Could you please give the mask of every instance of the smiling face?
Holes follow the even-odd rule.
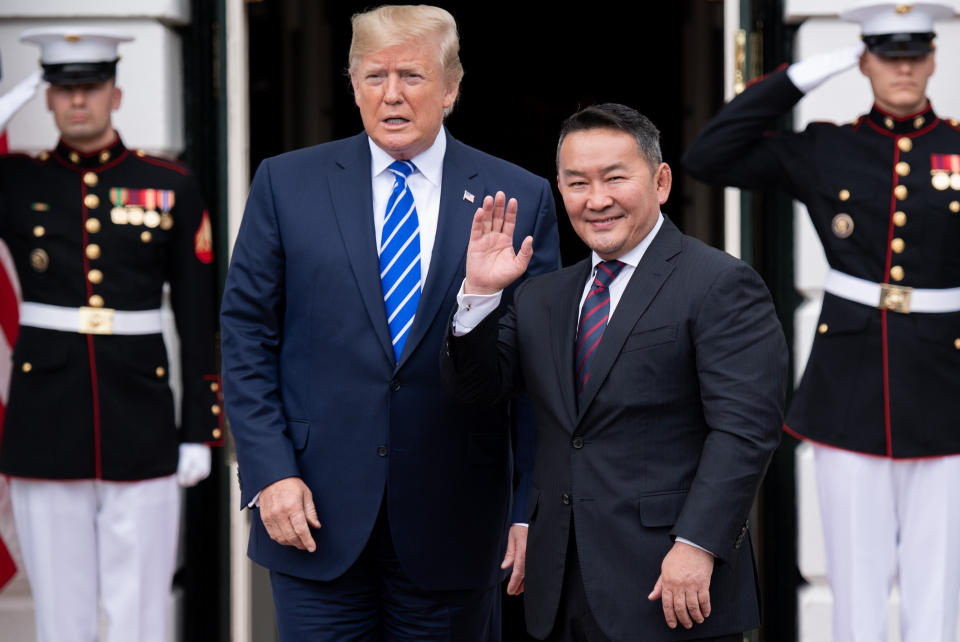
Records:
[[[84,152],[97,150],[111,143],[115,136],[111,121],[111,112],[119,108],[121,100],[121,91],[109,80],[100,82],[74,85],[55,84],[48,87],[46,95],[48,108],[52,113],[57,127],[64,142],[74,148]]]
[[[862,55],[860,62],[860,70],[871,82],[876,104],[882,110],[897,117],[905,117],[923,110],[927,105],[926,92],[927,83],[935,68],[933,53],[915,57],[892,57],[878,56],[868,51]]]
[[[665,162],[653,167],[640,152],[636,138],[627,132],[613,129],[586,129],[572,132],[564,138],[558,156],[558,186],[572,226],[583,242],[605,260],[615,259],[637,246],[656,224],[661,206],[668,199],[672,181],[671,170]]]
[[[431,38],[422,42],[402,44],[384,48],[363,56],[351,74],[356,103],[359,107],[365,131],[377,145],[396,159],[410,159],[430,147],[440,131],[445,110],[453,105],[458,93],[458,85],[446,81],[440,61],[438,45]]]

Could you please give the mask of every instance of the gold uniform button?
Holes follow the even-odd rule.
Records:
[[[89,209],[95,209],[99,207],[100,201],[99,197],[95,194],[87,194],[84,198],[84,205]]]
[[[895,170],[898,175],[902,177],[909,175],[911,169],[909,164],[903,161],[900,161],[895,166]]]
[[[42,226],[38,225],[33,228],[33,235],[38,238],[43,237],[45,234],[45,228]]]
[[[894,190],[894,193],[897,199],[902,201],[906,199],[908,195],[908,191],[906,185],[897,185]]]
[[[954,213],[960,213],[960,201],[950,201],[949,207],[950,211]]]
[[[898,237],[891,240],[891,247],[893,252],[898,254],[903,252],[905,247],[905,243],[903,239]]]
[[[221,413],[221,409],[219,405],[215,404],[211,406],[211,413],[216,416],[220,414]]]
[[[103,280],[103,273],[97,269],[93,269],[88,272],[88,280],[93,284],[100,284]]]
[[[98,184],[99,180],[97,174],[93,172],[86,172],[83,176],[83,182],[89,187],[94,187]]]
[[[101,255],[101,250],[99,245],[95,244],[91,244],[86,247],[85,252],[87,258],[91,260],[97,260]]]
[[[905,275],[904,270],[901,266],[893,266],[890,271],[890,275],[893,280],[898,281],[902,281]]]
[[[85,223],[85,228],[87,232],[93,234],[98,233],[101,229],[101,223],[99,219],[93,218],[88,218]]]
[[[41,161],[46,161],[48,160],[50,156],[49,152],[45,151],[39,154],[38,159]]]
[[[913,144],[910,138],[903,137],[897,140],[898,149],[903,152],[908,152],[912,150]]]
[[[957,127],[960,123],[957,119],[950,119],[950,121],[949,121],[952,126]]]
[[[68,157],[71,163],[78,164],[80,161],[80,157],[78,153],[76,152],[70,152],[70,153]]]
[[[157,377],[158,378],[162,378],[165,376],[166,372],[165,368],[161,366],[159,366],[155,369],[155,373]]]
[[[893,129],[895,124],[892,118],[887,116],[884,120],[884,124],[887,128],[892,130]]]
[[[22,372],[27,373],[31,372],[32,368],[32,364],[29,362],[24,362],[21,367]],[[960,339],[957,340],[960,341]]]
[[[103,163],[107,163],[111,158],[111,153],[107,150],[103,150],[99,155],[99,160],[101,164]]]
[[[217,392],[219,390],[219,386],[217,382],[211,382],[210,386],[210,390],[213,392]]]
[[[819,334],[825,334],[828,330],[829,329],[828,324],[824,323],[822,323],[818,326],[817,330]]]
[[[960,350],[960,338],[956,338],[954,342],[954,345],[957,350]]]
[[[222,432],[219,428],[213,429],[212,436],[215,439],[220,439]]]
[[[850,194],[849,190],[845,189],[841,189],[838,195],[838,196],[841,201],[846,201],[850,198]]]
[[[905,213],[901,211],[896,211],[893,216],[893,222],[897,227],[901,227],[905,226],[907,221],[907,217]]]
[[[922,116],[918,116],[920,117],[915,118],[913,122],[914,128],[916,129],[920,129],[925,123],[925,118]]]
[[[146,153],[143,149],[139,149],[135,151],[136,156],[143,158],[146,154]]]
[[[88,302],[91,307],[100,308],[104,306],[104,300],[102,296],[95,294],[89,297]]]
[[[144,243],[148,243],[152,240],[152,236],[151,232],[147,231],[143,231],[140,236],[142,242]]]

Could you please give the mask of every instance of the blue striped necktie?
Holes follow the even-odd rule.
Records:
[[[388,200],[381,239],[380,254],[380,276],[386,312],[396,360],[399,361],[405,342],[413,322],[421,290],[420,231],[414,199],[407,185],[407,178],[417,169],[411,161],[394,161],[388,168],[395,176],[393,190]]]
[[[586,383],[589,379],[592,362],[608,321],[610,308],[609,287],[625,264],[620,261],[605,261],[598,264],[591,288],[583,304],[577,334],[575,365],[576,369],[577,401],[579,406],[581,396]]]

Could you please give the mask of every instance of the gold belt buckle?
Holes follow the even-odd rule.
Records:
[[[108,308],[79,307],[78,333],[104,335],[113,335],[113,329],[114,309]]]
[[[891,284],[881,284],[881,294],[878,308],[905,314],[909,314],[911,297],[913,288],[908,286],[902,286]]]

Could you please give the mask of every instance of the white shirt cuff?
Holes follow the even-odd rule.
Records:
[[[458,337],[467,334],[478,325],[491,313],[498,307],[502,296],[502,290],[491,295],[469,294],[464,294],[464,287],[462,283],[457,295],[458,309],[453,318],[453,334]]]
[[[683,543],[698,549],[708,553],[709,554],[714,557],[717,556],[712,552],[707,549],[700,546],[684,538],[680,537],[676,537],[674,541]]]

